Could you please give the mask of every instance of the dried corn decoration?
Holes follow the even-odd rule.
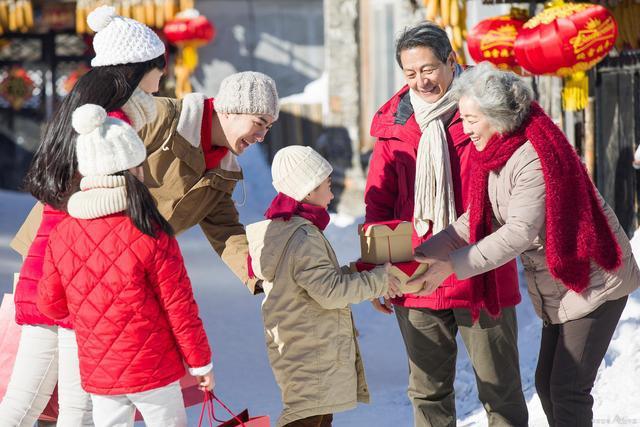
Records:
[[[0,35],[9,32],[27,32],[34,27],[33,9],[32,0],[0,0]]]
[[[610,10],[618,26],[618,35],[614,45],[617,51],[620,52],[626,49],[636,49],[640,48],[640,0],[611,0],[604,2],[600,2]]]
[[[467,37],[466,18],[466,0],[423,0],[427,20],[434,22],[444,28],[448,35],[453,49],[456,53],[459,64],[465,64],[466,60],[464,48],[464,41]]]
[[[99,6],[106,5],[115,7],[117,13],[121,16],[134,19],[152,28],[158,29],[162,29],[167,22],[173,20],[179,12],[194,8],[194,0],[77,0],[76,5],[76,32],[80,34],[91,33],[90,29],[86,23],[86,19],[89,13]],[[0,7],[0,23],[2,18],[2,11]]]

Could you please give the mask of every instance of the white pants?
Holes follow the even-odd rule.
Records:
[[[179,380],[166,386],[142,392],[120,395],[101,395],[91,394],[93,405],[93,416],[96,427],[130,427],[134,425],[135,410],[138,409],[142,416],[147,427],[187,427],[187,419]]]
[[[0,405],[0,427],[31,427],[45,408],[57,383],[58,387],[59,414],[57,427],[92,426],[90,395],[82,389],[80,380],[78,354],[75,333],[71,330],[54,326],[37,326],[23,325],[21,331],[21,336],[12,375],[5,395]]]

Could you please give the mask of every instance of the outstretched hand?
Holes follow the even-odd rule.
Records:
[[[415,261],[422,263],[428,264],[428,268],[426,272],[408,282],[407,285],[412,286],[420,283],[422,286],[421,290],[415,293],[416,296],[425,296],[429,295],[435,291],[445,279],[454,273],[453,267],[451,263],[448,259],[436,259],[416,253]]]

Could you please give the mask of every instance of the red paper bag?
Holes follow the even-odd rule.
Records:
[[[270,418],[266,416],[249,417],[248,408],[237,414],[235,414],[213,393],[208,391],[201,394],[202,406],[198,427],[202,427],[205,419],[208,419],[209,425],[213,427],[214,420],[219,423],[217,427],[270,427]],[[215,414],[215,402],[216,402],[228,413],[233,417],[227,421],[223,421],[217,418]]]
[[[21,327],[15,321],[15,308],[13,294],[4,294],[0,308],[0,400],[4,397],[13,369],[21,335]],[[58,411],[57,386],[50,400],[40,416],[38,420],[47,421],[57,421]]]

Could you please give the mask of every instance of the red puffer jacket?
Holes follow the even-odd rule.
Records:
[[[82,385],[87,392],[104,395],[113,395],[140,392],[164,386],[181,378],[185,373],[183,361],[191,367],[203,367],[211,362],[211,352],[177,242],[174,238],[162,233],[155,239],[139,231],[123,212],[99,218],[86,220],[69,217],[63,220],[51,234],[46,252],[43,276],[39,285],[38,306],[42,312],[53,318],[61,318],[70,314],[77,337]]]
[[[414,190],[417,150],[422,133],[416,121],[408,93],[409,87],[405,86],[377,111],[371,126],[371,135],[377,138],[370,163],[365,193],[366,215],[365,222],[375,222],[396,219],[412,221],[414,208]],[[447,136],[457,214],[461,215],[466,209],[470,175],[471,140],[463,132],[462,121],[457,111],[447,126]],[[393,300],[394,304],[409,307],[429,308],[437,310],[455,308],[469,308],[471,282],[467,280],[457,280],[453,274],[431,295],[420,297],[409,294]],[[512,261],[496,270],[499,284],[499,295],[502,306],[517,305],[521,300],[518,285],[516,262]],[[415,248],[430,237],[430,232],[420,239],[414,231],[413,244]]]
[[[38,282],[41,278],[46,247],[50,234],[60,221],[68,216],[66,212],[57,210],[46,204],[43,209],[42,219],[36,235],[23,262],[16,288],[14,299],[16,312],[15,318],[17,323],[21,325],[54,325],[69,328],[73,327],[68,318],[57,320],[51,319],[38,310],[37,306]]]

